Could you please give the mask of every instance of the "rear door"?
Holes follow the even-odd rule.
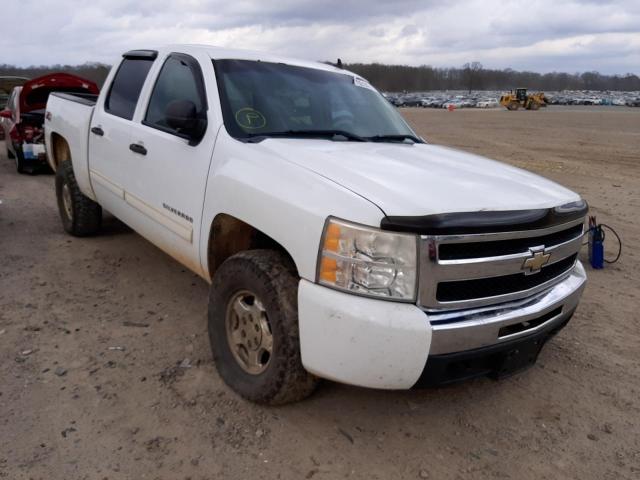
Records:
[[[141,214],[136,216],[134,228],[168,253],[196,272],[201,272],[198,244],[202,211],[208,172],[216,136],[215,124],[210,117],[207,94],[202,68],[207,68],[207,74],[213,79],[213,67],[210,59],[201,65],[194,57],[181,53],[170,53],[159,60],[157,75],[148,81],[150,88],[145,88],[146,98],[140,100],[141,105],[131,128],[131,149],[129,153],[130,160],[123,184],[129,204]],[[199,116],[207,119],[207,129],[202,139],[198,142],[191,141],[170,126],[166,116],[167,107],[174,102],[192,102]]]
[[[143,85],[158,53],[148,50],[127,52],[111,78],[108,89],[96,104],[89,131],[89,165],[91,182],[99,204],[130,225],[131,220],[125,200],[125,181],[131,174],[131,153],[130,149],[132,121]]]

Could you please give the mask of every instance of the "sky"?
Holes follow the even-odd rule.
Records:
[[[576,1],[548,0],[421,0],[368,0],[261,0],[1,0],[0,13],[3,18],[0,39],[0,62],[22,66],[102,62],[110,64],[124,51],[173,43],[198,43],[266,51],[309,60],[334,61],[339,57],[346,63],[365,62],[446,67],[457,67],[472,61],[480,61],[485,68],[511,68],[516,70],[581,72],[595,70],[608,74],[640,73],[640,0]]]

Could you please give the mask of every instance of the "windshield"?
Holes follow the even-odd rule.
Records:
[[[338,135],[348,140],[378,140],[401,141],[407,138],[420,141],[392,105],[367,82],[348,73],[340,73],[276,63],[242,60],[215,60],[215,65],[225,125],[229,134],[237,138],[244,138],[276,136],[307,136],[332,137]]]

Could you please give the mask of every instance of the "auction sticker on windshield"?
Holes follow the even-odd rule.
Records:
[[[246,107],[241,109],[236,112],[235,117],[236,121],[242,128],[247,129],[258,129],[262,128],[266,126],[266,119],[262,113],[250,107]]]

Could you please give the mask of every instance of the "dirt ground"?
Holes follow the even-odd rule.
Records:
[[[624,239],[624,251],[620,262],[601,271],[588,270],[589,284],[575,318],[543,351],[535,368],[500,382],[483,379],[435,390],[388,392],[350,387],[326,382],[310,400],[281,408],[264,408],[244,402],[227,389],[213,368],[206,332],[207,284],[117,221],[108,219],[103,235],[81,240],[64,235],[56,210],[52,175],[17,175],[11,160],[0,159],[0,479],[193,479],[464,479],[468,478],[533,479],[640,479],[640,258],[640,109],[602,108],[550,108],[538,112],[405,110],[404,115],[426,139],[493,157],[545,175],[582,193],[600,220],[615,227]]]

